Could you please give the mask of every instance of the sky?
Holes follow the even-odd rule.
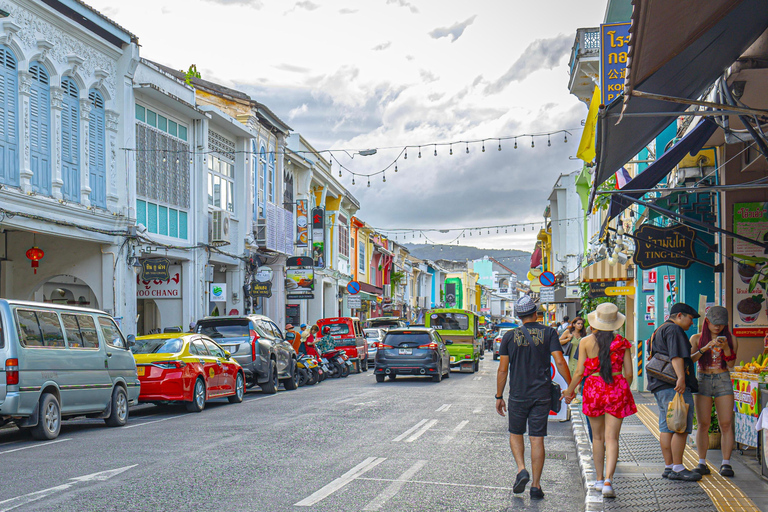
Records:
[[[362,204],[357,216],[377,228],[457,228],[531,222],[541,224],[548,197],[559,175],[581,170],[581,162],[574,159],[587,107],[568,93],[568,61],[578,27],[597,27],[603,19],[606,0],[553,0],[534,2],[510,0],[204,0],[87,0],[92,6],[138,36],[141,56],[181,70],[194,63],[204,79],[241,90],[265,105],[317,149],[378,150],[375,156],[333,154],[345,167],[360,174],[379,172],[397,159],[398,172],[374,176],[367,188],[367,179],[343,173],[342,182]],[[478,247],[532,250],[536,233],[529,227],[517,230],[466,233],[466,242]],[[433,147],[431,143],[497,138],[569,129],[567,144],[562,134],[534,138],[519,137],[516,151],[512,140],[485,142],[485,153],[480,143],[458,145]],[[426,233],[430,240],[445,243],[457,238],[459,231]],[[424,242],[417,234],[407,242]],[[408,145],[407,160],[399,153]]]

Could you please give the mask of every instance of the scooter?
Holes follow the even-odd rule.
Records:
[[[308,385],[313,385],[320,381],[322,371],[314,357],[304,354],[299,354],[297,361],[297,366],[299,373],[299,386]]]
[[[335,349],[330,351],[329,351],[322,354],[322,358],[329,362],[330,370],[330,377],[335,378],[345,378],[349,375],[352,364],[348,359],[348,357],[344,351],[340,349]]]

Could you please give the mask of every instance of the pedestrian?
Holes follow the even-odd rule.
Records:
[[[302,352],[315,357],[319,360],[320,356],[315,347],[316,337],[319,332],[319,328],[317,325],[313,325],[308,331],[307,337],[300,345],[300,349]]]
[[[569,323],[570,317],[567,315],[563,317],[563,321],[562,322],[558,327],[558,334],[561,335],[570,325],[570,321]]]
[[[299,354],[301,340],[299,336],[294,329],[293,325],[289,323],[285,327],[285,340],[289,342],[292,346],[295,352]]]
[[[615,498],[615,493],[612,482],[618,459],[620,430],[625,417],[635,414],[637,410],[630,387],[633,379],[633,371],[631,355],[631,344],[623,337],[615,333],[625,322],[625,316],[619,312],[617,306],[611,303],[603,303],[587,316],[594,332],[581,340],[578,363],[569,388],[563,393],[569,404],[575,396],[576,388],[584,375],[582,412],[587,416],[593,433],[592,451],[597,477],[595,487],[605,498]]]
[[[701,473],[688,470],[683,466],[683,456],[688,436],[692,431],[694,410],[693,393],[698,391],[698,385],[691,356],[691,343],[685,331],[691,327],[694,319],[700,316],[695,309],[684,303],[676,303],[671,307],[669,318],[655,331],[650,340],[649,358],[656,354],[667,356],[671,360],[677,379],[676,384],[670,384],[648,375],[648,389],[654,393],[658,405],[659,415],[660,444],[665,464],[662,477],[672,480],[697,481],[701,479]],[[689,406],[686,429],[683,433],[677,433],[668,428],[666,418],[669,405],[677,393],[682,394],[685,403]]]
[[[707,312],[703,323],[702,332],[691,337],[692,360],[698,363],[698,392],[695,397],[697,420],[698,425],[696,439],[697,450],[699,455],[699,465],[693,470],[703,475],[711,474],[706,462],[708,447],[708,433],[711,422],[711,412],[714,401],[721,437],[722,462],[719,471],[722,476],[733,477],[734,473],[730,463],[730,458],[735,441],[733,424],[734,416],[734,394],[729,371],[734,366],[738,349],[738,341],[731,333],[728,327],[728,310],[721,306],[712,306]]]
[[[310,333],[310,332],[307,328],[307,324],[303,323],[300,326],[300,338],[302,343],[306,343],[306,341]]]
[[[576,317],[562,333],[559,340],[563,349],[564,356],[570,357],[568,363],[572,375],[575,371],[578,360],[578,352],[580,340],[587,336],[584,319],[580,317]]]
[[[530,499],[542,499],[544,494],[541,488],[541,478],[545,457],[544,439],[546,435],[551,402],[551,385],[552,379],[550,357],[553,357],[560,373],[570,383],[570,373],[562,352],[556,330],[537,322],[537,306],[529,296],[523,296],[515,304],[515,313],[522,320],[523,326],[505,333],[500,346],[500,361],[497,373],[496,412],[503,417],[507,411],[509,418],[510,445],[518,470],[513,489],[514,493],[522,493],[531,480]],[[526,424],[531,447],[532,480],[525,464],[525,446],[523,436],[526,432]],[[508,376],[510,380],[508,405],[504,402],[503,395]]]

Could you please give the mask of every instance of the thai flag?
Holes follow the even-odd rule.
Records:
[[[626,168],[622,167],[620,170],[615,173],[617,189],[623,188],[631,179],[630,175]]]

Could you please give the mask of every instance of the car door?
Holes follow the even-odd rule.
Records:
[[[292,347],[289,342],[287,342],[278,326],[272,322],[268,322],[274,334],[276,347],[278,354],[278,366],[279,372],[289,375],[294,370],[290,367],[292,359]]]
[[[205,338],[201,338],[206,347],[210,355],[208,359],[210,360],[208,367],[208,376],[210,380],[210,391],[209,395],[214,396],[222,394],[223,377],[224,367],[223,363],[224,355],[223,349],[222,349],[211,340]]]
[[[198,361],[194,364],[198,365],[197,369],[202,374],[206,384],[206,389],[210,391],[210,386],[213,385],[213,380],[215,377],[215,369],[216,363],[214,358],[208,351],[201,336],[197,336],[191,340],[189,349],[190,355]],[[185,395],[192,396],[194,383],[196,379],[192,378],[190,382],[185,382]],[[213,377],[210,376],[212,371]]]
[[[135,382],[137,378],[137,372],[135,364],[135,360],[122,333],[113,319],[107,316],[99,316],[97,320],[100,332],[106,345],[105,349],[107,364],[109,371],[109,377],[113,385],[120,376],[127,383]],[[111,388],[106,392],[109,400],[111,397]],[[87,315],[84,315],[84,322]]]
[[[231,394],[234,389],[234,370],[235,366],[230,359],[227,358],[224,349],[214,342],[208,340],[204,340],[209,352],[216,360],[217,368],[216,366],[217,383],[218,389],[217,394]]]
[[[439,333],[433,331],[432,335],[438,345],[438,352],[443,368],[449,367],[450,362],[449,357],[446,346],[442,338]]]

